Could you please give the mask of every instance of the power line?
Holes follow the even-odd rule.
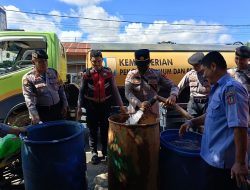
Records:
[[[236,24],[198,24],[180,23],[157,23],[138,21],[131,21],[123,20],[105,19],[101,19],[85,17],[75,16],[61,15],[42,13],[32,12],[24,11],[10,10],[6,10],[6,11],[22,13],[29,14],[44,16],[49,16],[65,18],[86,19],[85,20],[99,21],[112,22],[125,23],[150,24],[170,25],[173,26],[211,26],[232,27],[250,27],[250,24],[240,24],[242,25]]]
[[[213,28],[196,29],[194,28],[181,28],[183,29],[169,28],[171,29],[167,29],[167,31],[163,31],[158,29],[145,29],[143,33],[141,33],[141,35],[150,36],[155,34],[154,32],[157,32],[157,34],[162,34],[160,35],[169,34],[185,33],[198,34],[213,34],[213,30],[214,31],[216,35],[222,34],[226,34],[219,30],[221,29]],[[111,31],[118,32],[125,32],[125,30],[119,30],[119,28],[113,27],[101,27],[86,25],[81,25],[81,27],[83,27],[86,29],[95,29],[95,31],[109,32]],[[235,33],[239,36],[242,35],[247,35],[250,33],[247,31],[240,31],[242,32],[236,31],[230,31],[226,32],[232,34]],[[33,22],[30,22],[22,21],[18,23],[20,23],[24,24],[25,23],[29,25],[30,26],[37,26],[37,24]],[[67,29],[72,29],[70,28],[75,26],[76,25],[63,25],[64,28]],[[126,36],[139,36],[136,34],[126,34]],[[48,25],[48,22],[43,22],[45,23],[39,23],[39,25]],[[63,26],[61,25],[63,24],[51,23],[55,26]],[[116,35],[109,36],[103,35],[102,35],[102,37],[111,37]],[[139,28],[128,28],[131,30],[136,30]],[[148,32],[152,32],[151,34],[147,33]],[[122,36],[123,33],[121,33]]]
[[[130,15],[134,16],[153,17],[176,17],[176,15],[174,14],[151,14],[151,12],[147,12],[147,14],[138,12],[134,13],[133,12],[129,13],[119,12],[119,15],[126,15],[130,16]],[[202,18],[205,16],[191,14],[187,15],[183,15],[182,13],[182,16],[184,16],[192,18]],[[239,15],[232,17],[231,16],[230,20],[235,19],[243,19],[241,18],[248,20],[250,19],[248,17],[238,16]],[[36,9],[36,11],[41,12],[49,12],[52,10],[44,9]],[[117,15],[116,11],[115,13],[113,12],[109,12],[112,13],[110,14]],[[217,15],[222,17],[226,15],[224,14],[219,14],[221,15]],[[4,8],[4,7],[2,8],[6,10],[4,11],[9,11]],[[206,19],[208,16],[210,15],[206,15]],[[30,12],[28,9],[27,12]]]
[[[51,22],[53,25],[58,26],[71,27],[75,27],[76,25],[77,24],[67,23],[68,24],[62,23],[58,23],[50,21],[40,20],[39,19],[35,21],[39,21],[39,25],[46,25]],[[90,24],[83,24],[78,26],[85,27],[87,28],[104,29],[109,30],[113,28],[114,29],[118,29],[121,27],[115,27],[109,26],[107,29],[107,26],[97,26]],[[215,30],[215,31],[219,29],[220,28],[197,28],[199,29],[192,27],[193,28],[187,27],[186,28],[182,28],[182,30],[197,31],[205,31],[209,30],[211,31]],[[23,20],[19,20],[15,18],[12,18],[7,20],[10,21],[14,23],[25,23],[31,25],[37,25],[37,23],[32,22]],[[145,30],[149,31],[157,31],[160,29],[155,28],[152,28],[148,29]],[[179,28],[167,28],[168,30],[175,31],[177,30],[178,31],[181,29]],[[136,30],[139,28],[133,27],[129,27],[130,30]],[[250,29],[248,28],[240,28],[243,29]]]

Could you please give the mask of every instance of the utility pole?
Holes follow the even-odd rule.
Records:
[[[0,6],[0,31],[6,30],[7,28],[7,24],[6,13],[4,7]]]

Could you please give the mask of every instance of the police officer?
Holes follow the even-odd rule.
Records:
[[[39,123],[40,121],[43,122],[62,119],[66,116],[68,104],[63,86],[63,83],[58,74],[57,71],[51,68],[48,68],[48,61],[47,63],[48,56],[46,52],[41,49],[37,49],[32,54],[32,63],[34,64],[34,68],[29,72],[23,76],[22,83],[23,94],[25,99],[26,104],[28,108],[31,119],[33,124]]]
[[[107,156],[107,150],[108,128],[109,124],[108,122],[108,118],[111,112],[111,106],[114,99],[117,105],[119,105],[122,112],[125,112],[121,98],[119,93],[111,70],[107,67],[102,67],[103,59],[101,51],[97,50],[92,50],[90,54],[90,60],[92,64],[92,67],[86,70],[82,75],[81,85],[78,100],[78,109],[77,114],[79,119],[82,111],[81,109],[83,106],[86,110],[87,120],[87,125],[90,131],[89,138],[90,136],[90,146],[92,154],[92,164],[98,164],[99,162],[98,154],[97,150],[98,136],[98,127],[100,127],[101,138],[102,150],[102,154],[104,158]]]
[[[210,91],[210,85],[207,79],[204,78],[201,63],[202,58],[203,59],[204,55],[202,52],[198,52],[189,57],[188,62],[189,64],[193,66],[193,69],[185,74],[185,75],[179,83],[178,86],[180,90],[179,95],[182,90],[189,86],[190,90],[190,96],[189,101],[187,106],[187,110],[189,114],[195,117],[199,116],[203,114],[206,107],[206,105],[208,101],[208,95]]]
[[[250,59],[250,48],[247,46],[241,46],[237,48],[236,47],[235,56],[235,62],[237,66],[236,68],[230,69],[228,71],[229,74],[238,81],[242,83],[248,91],[249,94],[250,92],[250,67],[249,63]]]
[[[171,90],[170,95],[167,99],[167,103],[171,105],[175,104],[176,100],[179,90],[177,86],[170,80],[158,70],[153,69],[149,68],[150,60],[150,51],[147,49],[140,49],[135,51],[135,63],[138,69],[131,70],[127,75],[125,81],[125,95],[129,102],[128,111],[133,114],[138,107],[145,110],[149,110],[151,107],[151,111],[159,116],[159,104],[156,103],[151,106],[148,100],[151,100],[158,92],[160,87],[166,90]]]
[[[203,167],[201,171],[204,181],[204,186],[199,189],[208,190],[218,190],[223,189],[232,190],[241,189],[238,187],[245,185],[248,173],[247,161],[247,131],[249,115],[248,98],[248,93],[242,84],[232,78],[227,72],[227,65],[225,60],[219,52],[214,51],[209,53],[203,58],[202,63],[204,70],[204,74],[210,82],[212,86],[209,98],[209,102],[206,114],[188,121],[182,125],[179,132],[182,134],[189,128],[195,126],[200,125],[204,123],[204,132],[202,136],[201,149],[201,156],[204,161]]]

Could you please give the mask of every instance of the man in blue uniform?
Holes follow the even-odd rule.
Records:
[[[206,114],[188,121],[181,126],[180,131],[181,136],[188,128],[199,125],[204,124],[204,133],[202,137],[201,150],[201,156],[204,161],[205,168],[204,169],[204,186],[200,189],[207,190],[222,190],[220,189],[234,190],[246,185],[246,178],[248,174],[247,161],[247,138],[248,140],[247,132],[249,116],[248,99],[248,93],[242,84],[230,77],[227,71],[227,66],[224,58],[219,52],[215,51],[209,53],[203,58],[202,63],[204,70],[204,75],[210,82],[213,85],[209,97],[209,102]]]

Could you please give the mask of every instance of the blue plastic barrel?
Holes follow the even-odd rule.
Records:
[[[200,190],[201,184],[203,179],[202,175],[202,161],[200,155],[200,151],[201,135],[197,133],[190,132],[186,133],[183,137],[180,137],[178,133],[178,129],[168,129],[168,130],[161,132],[160,141],[161,148],[160,153],[160,190],[181,190],[185,189],[196,190]]]
[[[31,126],[27,130],[27,135],[20,135],[20,136],[24,143],[23,143],[21,152],[22,156],[22,165],[24,177],[25,189],[28,190],[81,190],[86,189],[85,173],[86,169],[86,157],[84,147],[83,125],[77,122],[69,121],[54,121]]]

